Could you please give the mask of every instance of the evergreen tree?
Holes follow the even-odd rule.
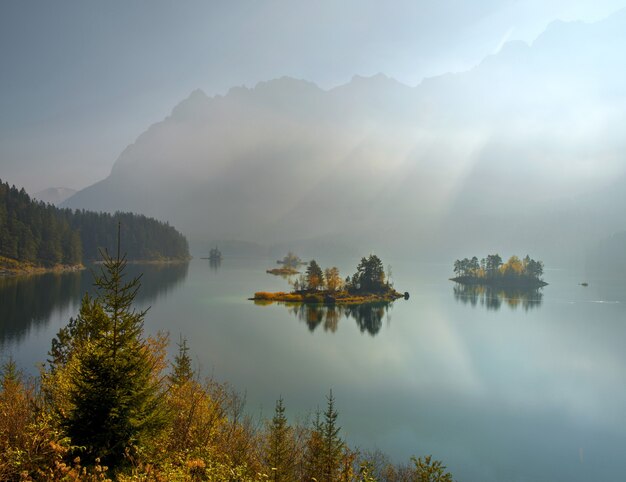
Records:
[[[338,413],[335,408],[335,400],[333,396],[332,389],[327,399],[327,408],[324,414],[324,421],[321,427],[322,443],[322,481],[331,482],[337,479],[337,474],[341,467],[341,461],[344,444],[339,435],[341,428],[337,423]]]
[[[170,382],[174,385],[181,385],[193,378],[194,374],[191,358],[189,355],[189,349],[187,345],[187,341],[181,334],[179,343],[177,344],[179,351],[172,365],[172,373],[170,376]]]
[[[324,451],[323,436],[323,424],[321,420],[321,415],[319,409],[315,413],[315,418],[312,423],[312,426],[309,430],[305,445],[304,462],[304,476],[303,480],[320,480],[324,471],[324,460],[323,455]]]
[[[162,403],[162,390],[158,376],[160,361],[143,335],[143,322],[146,311],[136,311],[132,305],[140,285],[139,278],[124,282],[126,259],[120,256],[118,237],[118,251],[115,259],[103,251],[103,267],[95,282],[99,292],[94,300],[85,295],[79,316],[59,338],[51,351],[53,359],[52,372],[67,370],[64,380],[68,382],[66,410],[59,412],[62,423],[74,446],[84,447],[84,456],[89,462],[99,458],[106,464],[113,467],[120,465],[127,451],[139,445],[145,437],[152,436],[164,425],[165,419]]]
[[[306,281],[308,289],[316,290],[323,286],[324,282],[324,278],[322,270],[315,260],[311,260],[307,268],[306,273]]]
[[[268,437],[265,456],[265,463],[271,480],[276,482],[283,481],[287,482],[294,479],[294,462],[295,452],[293,436],[293,430],[288,424],[285,414],[285,409],[282,397],[277,400],[275,408],[275,413],[269,426]]]
[[[377,256],[372,254],[367,258],[363,257],[357,268],[357,273],[354,274],[352,278],[352,285],[359,291],[369,293],[381,292],[387,289],[385,282],[385,275],[382,261]]]
[[[431,455],[423,458],[412,457],[412,461],[414,465],[411,475],[411,480],[417,482],[453,482],[453,478],[450,473],[446,471],[446,466],[443,465],[441,461],[433,460]]]

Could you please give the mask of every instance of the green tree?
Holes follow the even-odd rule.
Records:
[[[414,464],[410,480],[414,482],[453,482],[452,475],[448,472],[446,472],[446,468],[441,461],[433,460],[431,455],[423,458],[419,458],[411,457]]]
[[[269,425],[264,460],[270,479],[276,482],[294,480],[294,469],[295,447],[293,436],[293,430],[288,424],[285,414],[285,409],[282,397],[277,400],[275,408],[275,413]]]
[[[324,278],[322,270],[315,260],[311,260],[307,268],[306,273],[306,281],[308,289],[312,290],[316,290],[323,286],[324,282]]]
[[[382,261],[377,256],[372,254],[367,258],[363,257],[357,267],[357,271],[352,278],[352,284],[357,287],[357,290],[363,292],[381,292],[386,290],[384,267]]]
[[[337,479],[337,475],[341,467],[341,460],[344,447],[344,443],[339,436],[341,428],[337,423],[338,413],[335,407],[335,401],[332,391],[331,389],[327,400],[327,408],[324,414],[324,420],[321,427],[322,445],[322,450],[321,454],[322,460],[322,481],[331,482]]]
[[[323,455],[324,451],[323,434],[323,425],[320,412],[319,407],[315,414],[315,418],[312,423],[312,427],[309,429],[307,438],[305,443],[304,462],[304,475],[303,480],[309,481],[314,480],[320,481],[324,470],[324,460]]]
[[[498,253],[493,255],[488,255],[486,261],[486,269],[488,276],[493,277],[497,275],[499,269],[502,264],[502,259]]]
[[[78,318],[71,321],[67,329],[62,330],[52,346],[51,376],[66,382],[59,388],[65,391],[65,404],[57,406],[62,425],[74,445],[83,448],[82,458],[93,461],[98,457],[111,468],[120,465],[127,453],[153,436],[163,427],[166,420],[162,402],[162,389],[160,375],[162,362],[152,345],[143,335],[143,323],[146,311],[136,311],[132,306],[140,285],[139,278],[124,282],[125,258],[120,256],[118,230],[118,250],[115,259],[103,251],[103,266],[95,281],[99,293],[94,300],[85,295]]]
[[[469,262],[469,270],[472,275],[475,276],[480,268],[480,265],[477,257],[473,256],[471,260]]]
[[[180,340],[177,344],[179,350],[172,365],[172,372],[170,376],[170,382],[174,385],[181,385],[190,380],[194,377],[194,371],[192,367],[192,361],[189,355],[189,349],[187,345],[187,340],[180,335]]]

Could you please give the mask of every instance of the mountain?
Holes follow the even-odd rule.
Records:
[[[269,244],[318,239],[322,245],[332,239],[364,249],[383,245],[443,257],[475,251],[533,252],[545,258],[570,246],[573,257],[590,241],[626,228],[624,195],[616,205],[606,198],[605,192],[622,192],[625,185],[624,139],[621,130],[626,112],[626,64],[620,61],[626,41],[626,9],[598,23],[555,22],[531,45],[513,41],[469,71],[430,78],[411,88],[381,74],[367,78],[356,76],[348,84],[326,91],[305,80],[283,78],[257,84],[254,88],[236,87],[223,96],[208,97],[199,89],[174,108],[170,116],[149,128],[119,156],[108,178],[73,195],[64,206],[112,211],[131,210],[174,221],[191,240],[238,239]]]
[[[53,187],[38,192],[33,195],[33,199],[34,198],[45,203],[53,204],[55,206],[60,204],[67,199],[74,195],[77,191],[73,189],[69,188],[61,187]]]

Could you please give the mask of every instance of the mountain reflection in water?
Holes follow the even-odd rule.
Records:
[[[467,285],[455,283],[453,290],[455,300],[464,304],[469,304],[474,307],[478,305],[483,306],[487,309],[496,311],[500,309],[504,303],[512,309],[515,309],[520,306],[526,311],[533,308],[538,308],[542,302],[543,293],[538,289],[529,289],[494,287],[479,285]]]

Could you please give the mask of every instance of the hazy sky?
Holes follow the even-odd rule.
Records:
[[[248,85],[285,75],[311,80],[326,88],[347,82],[354,74],[369,75],[381,72],[414,86],[424,77],[470,68],[487,55],[496,52],[505,41],[520,39],[531,43],[554,19],[596,21],[625,6],[626,0],[518,0],[484,0],[469,2],[460,0],[416,1],[331,0],[327,1],[132,1],[56,1],[2,0],[0,8],[0,179],[25,187],[30,193],[52,186],[82,188],[107,176],[118,154],[151,124],[165,117],[177,103],[198,87],[210,95],[226,93],[230,86]]]

